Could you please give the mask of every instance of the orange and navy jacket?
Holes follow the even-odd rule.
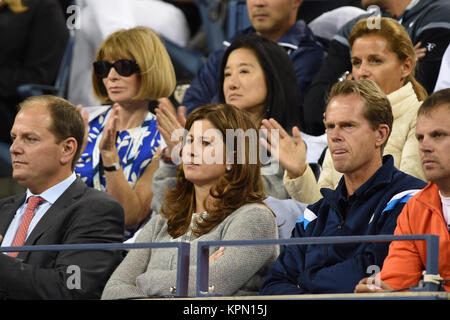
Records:
[[[446,279],[450,279],[450,234],[443,216],[442,207],[438,186],[433,183],[429,183],[427,187],[413,197],[407,202],[398,218],[395,235],[422,234],[432,234],[440,236],[439,243],[439,273],[442,278]],[[417,286],[423,271],[426,267],[426,242],[418,240],[416,241],[393,241],[390,246],[388,256],[385,260],[381,273],[381,279],[394,289],[399,289]],[[444,286],[446,291],[450,291],[450,282],[446,282]]]

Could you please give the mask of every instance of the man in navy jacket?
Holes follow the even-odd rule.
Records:
[[[297,78],[300,96],[303,97],[304,90],[320,67],[324,58],[324,49],[316,39],[307,25],[301,20],[296,20],[298,9],[303,0],[247,0],[247,7],[252,26],[244,30],[240,34],[247,34],[255,32],[262,36],[275,41],[286,50],[293,63]],[[222,57],[226,49],[227,43],[225,43],[225,47],[210,54],[207,60],[198,73],[186,92],[181,105],[185,106],[188,114],[193,111],[196,107],[218,101],[218,91],[223,89],[218,87],[219,72]]]
[[[389,137],[393,121],[391,106],[385,95],[372,80],[346,80],[333,86],[324,119],[329,146],[335,169],[344,174],[335,190],[324,188],[321,191],[323,198],[306,209],[302,218],[298,220],[291,237],[312,237],[393,234],[398,216],[407,200],[427,184],[396,169],[391,155],[382,157],[383,149]],[[351,293],[358,281],[377,266],[380,271],[388,250],[389,243],[361,243],[318,245],[289,245],[282,253],[263,282],[260,293],[267,295],[318,293]]]

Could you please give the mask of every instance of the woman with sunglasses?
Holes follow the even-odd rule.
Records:
[[[161,140],[155,117],[149,110],[149,101],[170,96],[176,85],[175,73],[169,56],[159,37],[147,27],[137,27],[132,29],[115,31],[99,46],[93,66],[92,76],[94,93],[106,106],[101,114],[90,120],[86,146],[76,166],[76,172],[88,186],[107,191],[122,204],[125,212],[126,237],[130,236],[151,213],[150,206],[153,195],[151,188],[151,181],[158,164],[152,159],[160,144]]]

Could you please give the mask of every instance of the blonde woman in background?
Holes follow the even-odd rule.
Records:
[[[426,90],[414,79],[414,72],[416,64],[414,49],[410,39],[403,27],[396,21],[390,18],[380,18],[381,29],[370,29],[366,19],[360,20],[353,28],[349,38],[352,49],[352,76],[355,80],[366,79],[373,80],[382,90],[390,101],[394,117],[394,122],[392,132],[383,153],[393,155],[395,167],[404,172],[426,181],[418,152],[418,143],[415,137],[417,111],[421,103],[426,97]],[[329,148],[324,159],[322,170],[318,182],[311,169],[305,161],[306,149],[300,135],[293,131],[293,138],[274,120],[263,120],[263,126],[267,129],[281,129],[280,150],[280,162],[285,169],[284,184],[291,197],[298,201],[311,204],[322,198],[320,188],[328,188],[335,189],[342,175],[336,171],[333,165]]]

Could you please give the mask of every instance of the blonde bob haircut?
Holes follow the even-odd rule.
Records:
[[[3,0],[3,1],[9,8],[12,12],[17,13],[21,13],[27,10],[29,8],[25,6],[24,5],[22,0]]]
[[[377,35],[383,37],[389,45],[391,51],[396,54],[400,61],[404,61],[408,58],[410,58],[413,64],[412,71],[404,81],[404,85],[411,81],[414,90],[419,101],[423,101],[427,96],[427,91],[415,78],[415,73],[416,63],[414,47],[408,34],[402,25],[392,18],[382,17],[380,19],[380,28],[370,28],[367,18],[359,20],[353,27],[348,39],[351,47],[357,39],[369,35]]]
[[[136,28],[119,30],[108,36],[99,47],[96,54],[95,61],[107,61],[114,62],[120,59],[124,59],[135,60],[139,68],[138,75],[140,79],[140,87],[135,98],[137,100],[155,100],[162,97],[169,97],[175,89],[176,83],[176,78],[174,68],[168,53],[164,45],[156,33],[147,27],[134,27]],[[103,103],[111,103],[102,79],[96,76],[92,67],[92,80],[94,93],[99,100]]]

